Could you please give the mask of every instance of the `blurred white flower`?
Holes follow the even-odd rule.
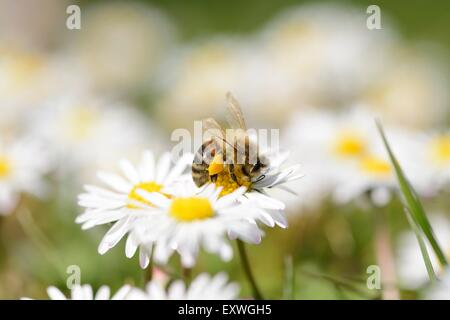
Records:
[[[283,140],[285,146],[294,146],[298,147],[293,152],[293,158],[304,166],[305,178],[294,188],[301,195],[297,200],[302,202],[302,197],[313,203],[318,203],[330,194],[337,203],[345,203],[359,199],[364,195],[368,195],[374,205],[384,205],[390,200],[392,190],[397,189],[397,183],[395,174],[375,123],[376,115],[362,108],[354,108],[347,112],[327,112],[312,111],[299,113],[293,118],[284,135]],[[420,167],[418,153],[421,145],[418,140],[418,134],[400,128],[386,127],[385,130],[391,146],[404,171],[420,194],[430,194],[431,190],[424,185],[427,178],[426,170]]]
[[[388,57],[384,59],[384,64],[376,75],[370,77],[370,83],[362,94],[359,101],[381,116],[392,124],[418,129],[422,129],[444,124],[449,114],[449,95],[447,89],[449,85],[449,75],[445,73],[445,68],[436,55],[429,52],[424,52],[418,48],[410,49],[397,46],[389,49],[387,53]]]
[[[238,297],[239,287],[237,284],[228,282],[228,276],[224,273],[220,273],[213,276],[204,273],[199,275],[187,287],[181,280],[177,280],[170,284],[167,290],[163,283],[153,280],[146,285],[145,291],[135,288],[128,294],[128,299],[133,300],[233,300]]]
[[[122,286],[112,297],[111,295],[110,288],[105,285],[101,286],[95,294],[91,285],[86,284],[82,285],[74,285],[70,292],[70,297],[66,297],[62,291],[57,288],[52,286],[47,288],[47,293],[50,300],[127,300],[127,295],[131,292],[132,288],[131,286],[127,285]],[[29,298],[22,298],[22,300],[29,300]]]
[[[1,99],[7,101],[19,100],[24,101],[29,101],[40,93],[38,89],[43,89],[41,81],[37,81],[44,70],[47,62],[44,56],[40,54],[13,48],[8,48],[8,49],[0,47],[0,89]]]
[[[322,200],[329,191],[337,202],[348,202],[373,187],[389,185],[392,178],[390,166],[384,153],[380,151],[380,139],[375,127],[374,116],[362,110],[355,109],[347,113],[317,112],[312,111],[298,114],[293,119],[285,134],[285,146],[297,146],[293,156],[298,161],[305,167],[306,180],[305,186],[299,186],[302,195],[302,188],[319,192],[312,199]]]
[[[382,64],[385,49],[392,41],[392,35],[386,21],[383,22],[383,29],[376,33],[372,32],[365,27],[365,17],[360,11],[352,7],[326,4],[310,4],[292,8],[276,17],[263,31],[264,46],[261,51],[266,52],[268,64],[275,70],[281,71],[293,94],[291,98],[299,107],[307,105],[327,106],[331,105],[336,106],[347,105],[367,84],[372,76]]]
[[[428,274],[425,266],[417,239],[415,235],[412,231],[407,231],[401,235],[396,246],[397,258],[397,272],[400,283],[403,287],[411,289],[417,289],[425,285],[429,280]],[[439,213],[430,215],[430,221],[439,244],[445,253],[450,252],[450,220],[444,215]],[[442,269],[431,247],[427,242],[426,244],[428,253],[434,269],[439,277],[442,273]]]
[[[141,189],[136,192],[146,201],[152,203],[155,208],[148,208],[145,216],[136,227],[137,233],[142,243],[156,243],[154,254],[154,258],[164,264],[175,250],[180,254],[182,264],[186,267],[194,266],[199,251],[202,246],[207,252],[218,254],[223,260],[228,261],[233,257],[233,251],[226,236],[232,239],[238,238],[244,241],[256,244],[261,242],[262,232],[253,220],[252,206],[241,205],[237,201],[244,193],[246,188],[242,187],[219,198],[222,188],[216,188],[212,183],[198,189],[193,182],[188,180],[184,183],[178,185],[170,192],[171,197],[166,197],[159,193],[151,193]]]
[[[33,110],[47,97],[49,90],[49,84],[46,80],[48,64],[48,58],[41,54],[13,47],[5,48],[0,44],[0,130],[1,134],[17,134],[25,125],[24,120],[26,114]]]
[[[134,167],[128,160],[122,160],[120,164],[124,178],[119,175],[113,173],[99,172],[98,177],[107,185],[109,189],[89,185],[85,186],[86,193],[79,195],[79,205],[86,208],[85,212],[76,218],[76,222],[82,224],[82,229],[88,229],[96,226],[115,222],[103,238],[98,248],[99,253],[103,254],[116,245],[128,233],[126,244],[126,256],[130,258],[134,255],[140,244],[134,233],[134,226],[145,223],[149,214],[145,209],[153,208],[154,204],[148,201],[139,194],[139,190],[144,190],[148,192],[157,192],[163,197],[167,196],[167,188],[178,180],[182,178],[182,173],[192,161],[192,155],[187,155],[182,158],[173,167],[171,155],[167,153],[163,154],[156,163],[152,152],[145,151],[138,166]],[[151,246],[140,246],[140,264],[143,269],[149,264],[151,253]]]
[[[77,37],[70,47],[68,54],[72,53],[75,59],[79,61],[81,67],[87,71],[96,88],[119,91],[139,89],[148,84],[155,72],[160,66],[173,39],[173,29],[165,16],[157,10],[147,5],[136,2],[106,2],[89,7],[83,14],[83,26],[77,33]]]
[[[447,268],[442,275],[438,281],[425,291],[424,298],[428,300],[450,300],[450,270]]]
[[[47,104],[29,115],[30,130],[33,135],[41,139],[46,143],[56,159],[63,176],[70,175],[77,181],[89,179],[98,168],[109,169],[125,154],[131,158],[136,158],[142,149],[151,147],[157,150],[163,140],[159,135],[157,128],[150,119],[144,119],[140,113],[131,107],[116,103],[110,104],[91,97],[67,97],[47,102]]]
[[[161,76],[163,80],[161,84],[162,96],[157,106],[160,116],[167,122],[167,126],[171,128],[186,127],[199,118],[203,118],[205,114],[213,114],[222,107],[224,93],[237,88],[237,82],[241,73],[240,68],[240,42],[225,38],[223,39],[214,39],[184,48],[179,48],[176,55],[171,58]],[[173,114],[178,114],[174,119]]]
[[[26,193],[40,197],[44,196],[46,191],[46,185],[44,179],[44,175],[50,170],[50,163],[45,151],[38,142],[30,138],[23,138],[16,141],[0,141],[0,215],[8,214],[12,212],[17,205],[22,193]]]

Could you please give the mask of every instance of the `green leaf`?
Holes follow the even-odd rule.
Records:
[[[378,129],[393,166],[397,177],[406,207],[415,225],[421,230],[428,240],[432,247],[439,261],[442,266],[447,266],[448,264],[447,260],[434,234],[433,230],[422,205],[415,191],[407,179],[389,144],[381,124],[380,122],[376,121]]]

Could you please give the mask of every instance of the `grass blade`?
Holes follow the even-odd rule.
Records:
[[[429,256],[423,236],[420,230],[414,222],[412,217],[411,214],[407,208],[405,208],[405,214],[410,225],[416,236],[421,252],[427,271],[429,277],[431,282],[433,282],[437,280],[436,274],[435,274],[433,266]]]
[[[283,295],[284,299],[293,300],[295,299],[295,280],[296,282],[295,275],[295,267],[294,263],[293,258],[292,256],[288,256],[286,257],[285,258],[285,282],[284,286]]]
[[[388,142],[381,123],[377,121],[376,123],[380,134],[393,166],[399,183],[401,192],[406,203],[405,204],[415,225],[423,232],[433,249],[439,261],[442,266],[447,266],[448,264],[447,260],[435,236],[430,223],[426,215],[422,205],[415,191],[404,174]]]

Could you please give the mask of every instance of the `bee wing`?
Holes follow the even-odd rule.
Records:
[[[222,149],[225,150],[225,145],[236,152],[239,150],[236,147],[234,139],[236,138],[232,133],[228,132],[225,131],[215,119],[211,118],[208,118],[203,120],[203,126],[206,130],[210,130],[208,132],[212,139],[215,139],[218,143],[220,142],[222,146]]]
[[[244,117],[240,106],[238,102],[233,95],[229,92],[226,94],[228,104],[227,107],[228,111],[227,116],[227,120],[229,124],[232,129],[241,129],[246,131],[247,129]]]
[[[222,127],[215,119],[211,118],[207,118],[202,120],[202,122],[203,130],[208,133],[207,134],[210,138],[214,139],[217,141],[222,141],[226,139],[226,133],[224,129]]]

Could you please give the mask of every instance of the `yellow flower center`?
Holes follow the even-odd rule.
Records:
[[[13,90],[16,91],[22,89],[23,91],[23,87],[32,83],[33,77],[40,71],[44,64],[41,58],[37,56],[33,55],[24,54],[16,52],[11,54],[8,60],[8,53],[6,56],[6,73],[4,73],[8,75],[8,81],[7,83],[9,90]]]
[[[391,173],[391,168],[390,164],[386,161],[382,159],[375,157],[370,157],[370,156],[362,159],[360,163],[361,169],[365,172],[373,175],[382,176],[389,176]]]
[[[4,156],[0,156],[0,178],[4,178],[7,177],[11,170],[11,164],[9,160],[5,157]]]
[[[97,117],[96,113],[87,106],[81,106],[74,108],[73,112],[70,112],[67,118],[66,129],[67,127],[67,133],[69,137],[75,140],[83,140],[88,138],[94,127],[95,122]]]
[[[173,200],[169,209],[170,215],[176,219],[182,221],[189,221],[207,219],[213,217],[214,211],[208,198],[191,197],[187,198],[178,198]]]
[[[437,138],[433,141],[431,146],[432,150],[432,155],[433,159],[437,164],[441,165],[445,165],[450,163],[450,135],[446,135],[446,136],[439,137]]]
[[[354,132],[344,132],[339,134],[336,141],[335,140],[334,150],[337,155],[347,157],[357,157],[361,156],[365,153],[366,149],[366,145],[364,139],[358,134]]]
[[[133,201],[134,202],[138,202],[144,204],[144,205],[153,206],[153,204],[145,199],[140,195],[139,195],[137,191],[140,190],[144,190],[148,192],[160,192],[163,186],[152,181],[153,182],[145,182],[135,185],[131,191],[128,196],[128,199]],[[131,209],[134,209],[139,208],[134,204],[128,204],[127,207]]]

